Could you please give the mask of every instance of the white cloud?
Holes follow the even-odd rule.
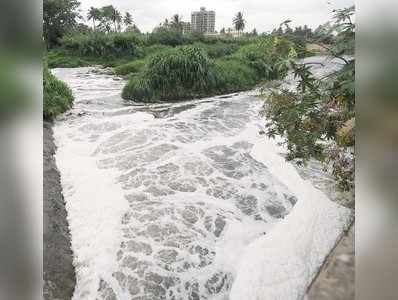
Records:
[[[242,11],[247,22],[245,29],[249,31],[255,28],[260,32],[269,31],[278,26],[282,22],[287,19],[293,19],[292,27],[293,26],[306,24],[313,28],[330,20],[332,9],[347,7],[354,4],[354,0],[203,0],[199,1],[191,0],[147,0],[142,1],[122,0],[81,0],[82,15],[86,15],[87,11],[90,6],[99,7],[111,4],[119,9],[123,13],[127,11],[131,12],[136,23],[143,32],[152,31],[152,29],[166,18],[168,18],[177,13],[183,16],[183,20],[190,21],[190,15],[192,11],[198,10],[201,6],[205,6],[207,9],[216,11],[216,29],[218,30],[224,27],[232,27],[232,21],[233,17],[238,11]]]

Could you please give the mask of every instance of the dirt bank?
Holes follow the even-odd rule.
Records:
[[[43,289],[44,299],[52,300],[57,299],[62,300],[67,299],[71,299],[75,285],[75,274],[73,264],[73,257],[71,249],[70,235],[67,220],[67,214],[66,210],[60,182],[60,175],[56,166],[54,156],[56,148],[53,138],[52,125],[48,122],[44,122],[43,127],[43,226],[43,275],[44,285]]]

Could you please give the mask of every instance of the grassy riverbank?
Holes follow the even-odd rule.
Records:
[[[46,63],[44,63],[43,68],[43,118],[46,120],[50,120],[69,109],[72,106],[74,98],[70,89],[65,83],[59,80],[53,75],[50,72],[48,68]]]
[[[145,60],[137,61],[129,64],[130,70],[134,71],[123,91],[122,98],[145,102],[166,101],[171,101],[222,94],[250,89],[263,80],[268,80],[280,78],[286,74],[288,67],[281,62],[290,56],[297,56],[294,46],[288,40],[276,38],[265,38],[256,40],[249,44],[241,46],[231,54],[223,55],[213,59],[205,48],[197,45],[181,46],[170,49],[164,50],[151,56]],[[121,66],[115,69],[119,72],[128,66]]]

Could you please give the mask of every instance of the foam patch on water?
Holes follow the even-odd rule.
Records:
[[[350,221],[351,217],[351,211],[330,201],[322,192],[318,190],[308,181],[303,180],[292,165],[277,153],[281,150],[274,142],[265,139],[255,145],[252,151],[253,157],[262,162],[267,166],[272,174],[282,182],[289,185],[290,190],[298,197],[298,203],[289,215],[270,231],[267,235],[256,240],[246,248],[240,263],[230,296],[230,300],[251,299],[255,300],[266,299],[279,299],[290,300],[303,299],[307,289],[323,262]]]

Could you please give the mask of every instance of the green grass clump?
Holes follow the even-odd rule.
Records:
[[[71,91],[69,87],[63,82],[59,80],[53,75],[50,72],[48,68],[46,63],[44,63],[43,70],[43,119],[50,120],[62,113],[71,108],[74,99]]]
[[[138,73],[142,71],[145,66],[146,62],[146,60],[142,59],[138,60],[136,60],[128,63],[126,64],[121,65],[114,68],[115,74],[120,75],[124,75]]]
[[[178,100],[205,94],[206,89],[209,85],[209,78],[211,78],[210,70],[211,64],[207,55],[202,49],[192,46],[181,46],[161,52],[150,57],[143,73],[135,77],[133,77],[123,90],[123,98],[144,101],[148,101],[148,97],[154,100],[156,99],[161,101]],[[151,93],[146,93],[147,89],[151,90]],[[145,97],[141,96],[145,94]]]
[[[255,70],[247,65],[243,60],[237,59],[233,57],[219,59],[214,62],[213,71],[212,69],[214,81],[213,89],[221,93],[228,93],[230,92],[246,90],[254,87],[259,80],[260,79]]]
[[[132,76],[124,88],[122,92],[122,98],[124,99],[128,99],[140,101],[145,102],[155,102],[156,100],[155,96],[154,91],[151,86],[149,80],[148,80],[143,76]]]
[[[90,62],[83,58],[69,53],[63,49],[54,49],[49,51],[48,51],[46,55],[46,59],[48,63],[48,67],[53,68],[71,68],[89,66]]]

